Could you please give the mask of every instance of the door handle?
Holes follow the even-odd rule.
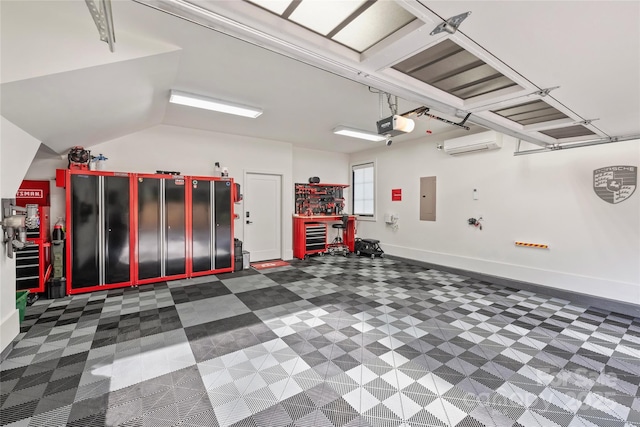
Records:
[[[251,224],[254,222],[252,221],[247,220],[246,223],[247,224]]]

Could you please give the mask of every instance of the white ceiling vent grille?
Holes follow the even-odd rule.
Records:
[[[452,41],[447,39],[393,66],[394,69],[423,82],[462,99],[468,99],[473,97],[492,93],[510,87],[519,85]]]
[[[502,147],[502,135],[494,131],[490,131],[447,140],[444,141],[444,152],[450,155],[457,155],[481,152],[499,149]]]

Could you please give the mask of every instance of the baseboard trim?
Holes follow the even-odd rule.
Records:
[[[7,345],[7,346],[0,354],[0,362],[4,361],[12,350],[13,350],[14,344],[13,346],[13,342],[12,342]]]
[[[13,348],[13,341],[19,334],[20,328],[19,313],[19,309],[14,309],[0,324],[0,360],[4,360]]]
[[[640,318],[640,305],[610,299],[603,297],[598,297],[573,291],[564,290],[553,287],[496,276],[458,268],[440,265],[418,260],[385,254],[386,258],[402,261],[410,264],[466,276],[476,279],[492,283],[500,286],[544,294],[553,297],[567,300],[577,304],[584,305],[597,310],[614,312],[633,317]]]

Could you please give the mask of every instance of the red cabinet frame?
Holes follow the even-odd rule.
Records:
[[[200,176],[182,176],[158,174],[143,174],[97,171],[76,170],[56,170],[56,185],[66,187],[66,291],[69,295],[88,292],[167,281],[234,271],[234,201],[238,196],[236,186],[232,178],[227,178]],[[73,272],[72,268],[73,238],[71,179],[72,175],[103,176],[113,176],[128,177],[129,181],[129,281],[77,288],[73,288]],[[181,274],[165,275],[158,277],[139,279],[139,248],[138,233],[140,221],[138,210],[139,179],[162,179],[181,180],[185,188],[184,204],[185,226],[185,272]],[[231,257],[230,267],[218,268],[205,271],[193,272],[193,250],[192,246],[193,232],[192,211],[194,181],[207,181],[213,184],[220,181],[225,182],[225,186],[231,187],[229,192],[230,240],[228,251]]]

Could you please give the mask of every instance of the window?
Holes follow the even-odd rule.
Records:
[[[366,217],[373,217],[375,213],[374,206],[375,199],[374,163],[367,163],[352,166],[352,198],[353,214]]]

